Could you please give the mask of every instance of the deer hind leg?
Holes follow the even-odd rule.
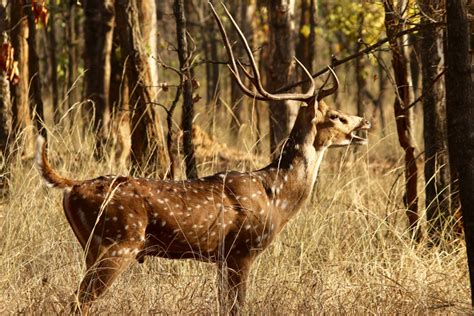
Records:
[[[245,300],[248,275],[249,275],[252,260],[245,258],[234,259],[228,258],[226,263],[219,263],[218,282],[220,313],[225,314],[237,315],[241,313]]]
[[[88,314],[88,311],[91,304],[104,293],[113,282],[135,259],[135,257],[138,252],[141,245],[137,244],[135,248],[130,247],[130,242],[118,244],[108,247],[99,257],[94,260],[93,261],[89,255],[87,257],[87,269],[86,274],[82,280],[76,296],[76,301],[72,306],[72,311],[76,313]]]

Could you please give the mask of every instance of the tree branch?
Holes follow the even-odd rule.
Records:
[[[382,39],[360,51],[346,57],[342,59],[333,58],[330,65],[325,67],[313,74],[312,73],[312,77],[315,78],[323,74],[329,70],[329,66],[333,68],[343,64],[361,56],[367,54],[386,43],[394,39],[420,30],[425,27],[429,25],[444,25],[444,22],[438,22],[436,23],[430,23],[416,26],[399,32],[395,34],[391,37],[388,36]],[[287,91],[300,85],[310,80],[306,79],[291,84],[276,90],[274,93],[279,93]]]

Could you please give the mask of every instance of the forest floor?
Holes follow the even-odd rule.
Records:
[[[470,296],[464,243],[461,238],[448,238],[439,246],[430,246],[426,238],[415,244],[410,238],[401,197],[403,193],[403,158],[399,151],[389,149],[396,147],[396,137],[393,133],[382,139],[372,136],[368,146],[359,148],[355,153],[353,149],[335,149],[325,158],[316,187],[310,201],[296,217],[292,219],[271,247],[258,258],[250,277],[244,314],[266,314],[271,315],[324,313],[359,314],[387,314],[470,313]],[[49,314],[66,312],[85,269],[82,251],[66,220],[61,207],[62,193],[44,186],[30,159],[22,160],[18,159],[11,164],[11,193],[0,204],[0,314]],[[218,310],[216,269],[213,265],[186,260],[181,261],[152,258],[147,258],[144,264],[135,264],[123,274],[94,306],[91,312],[109,314],[216,314]],[[111,161],[96,162],[92,154],[92,142],[52,134],[49,151],[52,164],[60,173],[69,177],[83,179],[114,172]],[[207,175],[221,170],[213,167],[206,167],[202,173]],[[243,166],[237,164],[237,168],[249,170],[250,165]],[[423,188],[420,179],[420,191],[422,196]],[[259,160],[254,166],[263,166]]]

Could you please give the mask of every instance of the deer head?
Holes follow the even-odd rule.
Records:
[[[346,114],[340,111],[329,108],[324,102],[320,102],[318,111],[319,110],[321,117],[316,124],[317,134],[314,143],[315,148],[321,148],[338,147],[352,145],[362,145],[367,144],[367,139],[356,135],[356,131],[365,131],[371,128],[371,123],[364,118]]]

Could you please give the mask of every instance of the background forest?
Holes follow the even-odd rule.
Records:
[[[472,231],[462,228],[474,224],[473,169],[474,132],[472,73],[470,63],[474,64],[474,1],[386,0],[360,1],[338,0],[235,0],[223,1],[243,31],[256,58],[266,89],[274,92],[306,90],[303,73],[296,67],[295,56],[315,75],[324,78],[329,65],[335,70],[341,83],[337,94],[324,100],[333,107],[368,119],[372,124],[368,146],[331,149],[324,160],[310,203],[294,218],[270,248],[259,259],[251,275],[245,313],[283,314],[288,313],[469,313],[472,309],[467,257],[474,259]],[[263,167],[278,144],[288,136],[300,104],[292,101],[260,102],[244,96],[227,68],[228,57],[207,1],[201,0],[84,0],[80,1],[0,0],[0,271],[0,313],[59,313],[65,310],[84,271],[82,252],[62,212],[60,193],[46,189],[33,165],[36,134],[47,136],[50,161],[60,173],[71,178],[86,179],[105,174],[120,174],[169,179],[194,178],[229,169],[247,171]],[[213,267],[199,262],[152,259],[125,272],[92,312],[123,313],[217,313]],[[238,59],[246,66],[249,61],[219,2],[213,1],[229,32]]]

